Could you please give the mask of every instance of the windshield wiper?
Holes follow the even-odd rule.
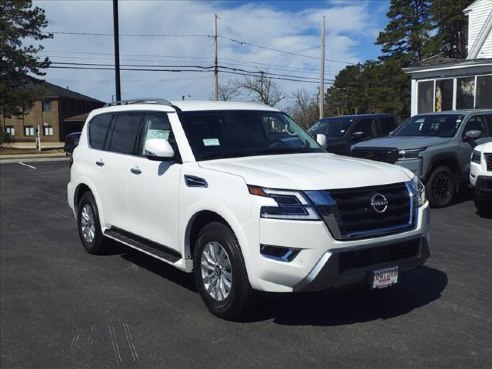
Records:
[[[257,155],[272,155],[279,154],[298,153],[306,153],[311,152],[311,150],[306,148],[298,147],[286,147],[282,148],[271,148],[257,151]]]
[[[238,157],[249,156],[253,156],[257,154],[257,152],[255,151],[247,150],[249,151],[242,150],[238,150],[236,151],[232,151],[216,153],[204,154],[200,155],[200,160],[215,159],[229,158]]]

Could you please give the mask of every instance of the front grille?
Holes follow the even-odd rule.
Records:
[[[487,171],[492,171],[492,153],[487,153],[485,154],[484,155],[485,159],[487,168]]]
[[[358,188],[342,189],[326,191],[333,200],[333,204],[329,206],[316,205],[318,211],[323,217],[334,238],[341,240],[356,239],[389,234],[412,229],[415,223],[414,205],[409,188],[406,183],[398,183],[389,185]],[[386,200],[386,206],[380,202]]]
[[[390,148],[382,149],[374,149],[354,149],[352,153],[354,157],[384,162],[394,164],[398,159],[398,151],[395,149],[388,149]]]
[[[388,245],[359,250],[347,251],[339,253],[339,271],[342,272],[347,270],[369,266],[418,256],[420,247],[420,239],[415,239]]]

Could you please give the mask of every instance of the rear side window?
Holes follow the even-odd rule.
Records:
[[[90,146],[95,149],[101,150],[103,149],[107,134],[110,124],[112,116],[111,114],[101,114],[103,115],[98,115],[92,119],[89,123],[89,138]]]
[[[113,129],[111,139],[109,150],[113,152],[128,154],[133,154],[139,131],[140,114],[118,114],[116,118]]]
[[[392,131],[393,131],[397,128],[398,124],[395,118],[391,117],[381,117],[380,119],[379,117],[381,131],[382,135],[387,135]]]
[[[374,122],[374,119],[363,119],[359,121],[358,121],[355,126],[353,132],[364,132],[364,137],[370,137],[374,136],[373,126]]]

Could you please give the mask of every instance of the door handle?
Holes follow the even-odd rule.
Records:
[[[130,170],[133,174],[138,175],[142,173],[142,171],[138,168],[131,168]]]
[[[102,160],[98,160],[97,162],[96,160],[96,165],[98,165],[100,167],[104,166],[104,162]]]

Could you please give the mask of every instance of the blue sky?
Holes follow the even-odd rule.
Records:
[[[133,69],[162,69],[158,71],[122,71],[122,97],[129,98],[152,96],[173,99],[189,96],[193,99],[210,99],[212,95],[212,74],[208,68],[213,64],[213,15],[218,14],[219,65],[224,66],[223,73],[219,73],[220,84],[226,84],[236,79],[245,78],[240,74],[264,72],[273,77],[286,96],[283,104],[289,104],[289,97],[295,90],[302,89],[311,94],[317,92],[320,63],[320,23],[323,15],[326,19],[326,41],[325,86],[329,85],[337,73],[347,65],[378,57],[380,48],[374,44],[378,34],[387,24],[388,0],[274,1],[140,1],[120,0],[119,7],[121,64]],[[54,39],[44,41],[45,50],[41,55],[49,56],[56,68],[49,69],[45,77],[48,81],[108,102],[114,93],[114,73],[110,70],[65,69],[78,62],[78,68],[88,68],[88,64],[108,65],[108,69],[113,61],[113,46],[112,1],[83,1],[44,0],[33,3],[45,9],[49,24],[47,30],[54,33]],[[239,99],[248,100],[250,96],[244,95]],[[169,72],[170,68],[181,72]]]

